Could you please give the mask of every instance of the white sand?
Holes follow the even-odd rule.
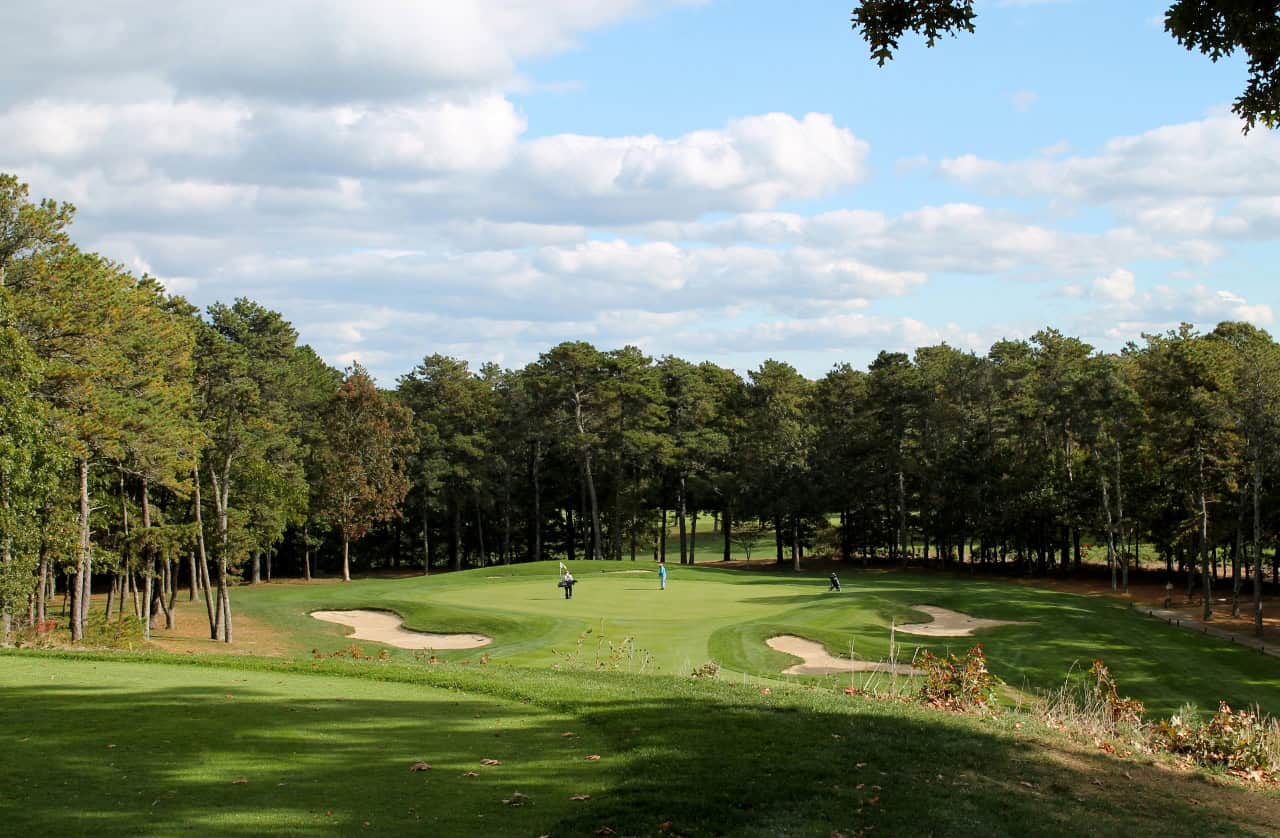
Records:
[[[349,626],[355,629],[349,638],[367,640],[406,649],[431,649],[436,650],[477,648],[493,643],[492,638],[476,634],[441,634],[410,631],[402,627],[402,618],[392,613],[367,610],[349,610],[345,611],[312,611],[311,616],[319,620]]]
[[[805,663],[794,665],[784,670],[782,674],[813,675],[852,672],[877,672],[907,675],[916,675],[921,674],[909,664],[900,664],[876,663],[835,657],[829,654],[823,645],[797,636],[783,635],[766,640],[768,647],[802,659]]]
[[[940,637],[957,637],[972,636],[976,630],[1006,625],[1027,625],[1023,622],[977,618],[962,613],[939,607],[923,605],[913,605],[912,609],[926,613],[932,618],[932,622],[915,624],[903,624],[896,627],[896,631],[914,635]]]

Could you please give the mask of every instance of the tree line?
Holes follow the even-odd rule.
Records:
[[[1255,622],[1261,626],[1265,547],[1271,545],[1271,581],[1277,581],[1276,469],[1280,462],[1280,348],[1264,330],[1229,321],[1204,334],[1185,324],[1108,354],[1049,328],[1026,340],[999,340],[983,356],[941,344],[906,353],[882,351],[865,371],[842,363],[814,382],[782,361],[768,360],[744,376],[716,364],[565,341],[518,370],[431,354],[384,391],[357,365],[341,373],[321,361],[281,315],[244,298],[203,311],[69,241],[70,205],[31,201],[17,178],[0,175],[0,594],[4,617],[46,627],[59,592],[73,639],[82,639],[93,591],[107,594],[102,614],[173,624],[177,592],[204,600],[211,637],[232,642],[232,584],[270,578],[277,569],[309,578],[320,565],[349,579],[351,566],[433,569],[558,558],[635,559],[640,555],[698,561],[698,525],[716,534],[715,559],[728,559],[771,534],[773,561],[798,567],[807,553],[863,564],[914,562],[1032,574],[1078,571],[1088,539],[1102,541],[1114,586],[1123,589],[1145,546],[1169,576],[1201,588],[1206,618],[1212,615],[1214,579],[1230,585],[1232,613],[1244,607],[1251,578]]]

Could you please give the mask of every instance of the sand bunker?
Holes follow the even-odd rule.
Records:
[[[830,655],[821,644],[797,636],[784,635],[769,638],[766,642],[769,647],[781,652],[801,658],[805,663],[794,665],[784,670],[782,674],[807,675],[815,675],[854,672],[876,672],[906,675],[916,675],[921,674],[909,664],[893,664],[851,660]]]
[[[476,634],[441,634],[410,631],[402,627],[402,618],[392,613],[367,610],[348,610],[344,611],[312,611],[311,616],[319,620],[349,626],[355,629],[349,638],[367,640],[406,649],[431,649],[436,650],[477,648],[492,643],[492,638]]]
[[[913,604],[912,609],[926,613],[933,619],[927,623],[896,625],[896,631],[904,633],[923,636],[944,637],[957,637],[972,636],[976,630],[1006,625],[1027,625],[1025,622],[977,618],[962,613],[939,607]]]

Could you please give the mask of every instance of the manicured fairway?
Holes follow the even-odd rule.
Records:
[[[343,835],[520,836],[641,835],[830,836],[832,832],[897,836],[1047,835],[1206,836],[1270,835],[1280,815],[1280,798],[1134,760],[1118,760],[1089,745],[1072,746],[1018,713],[986,718],[953,715],[914,705],[861,699],[830,690],[762,687],[683,677],[477,666],[222,659],[178,662],[0,654],[0,822],[11,835]],[[505,804],[517,791],[529,797],[520,808]],[[431,762],[431,771],[409,772],[416,760]]]
[[[0,820],[7,835],[136,834],[352,834],[364,830],[442,835],[531,834],[567,815],[572,792],[598,795],[603,785],[598,767],[583,757],[603,748],[600,736],[565,715],[511,701],[453,690],[361,679],[123,662],[0,658],[0,723],[4,744],[0,770]],[[501,803],[518,791],[537,804],[514,807]],[[408,767],[423,759],[432,769],[412,773]],[[498,759],[502,765],[482,766],[482,759]]]
[[[617,669],[685,674],[711,660],[724,668],[723,678],[775,678],[796,659],[765,647],[769,636],[791,633],[822,642],[832,653],[876,661],[890,656],[890,626],[930,619],[910,606],[923,603],[972,615],[1027,623],[982,630],[974,639],[896,636],[898,659],[909,660],[917,648],[961,652],[977,641],[983,643],[992,669],[1013,687],[1032,691],[1052,689],[1099,657],[1108,663],[1126,692],[1146,701],[1151,712],[1169,714],[1188,701],[1210,709],[1223,699],[1234,705],[1255,704],[1280,715],[1280,660],[1145,618],[1111,599],[1073,595],[996,580],[962,579],[939,574],[848,571],[842,593],[827,593],[824,576],[672,566],[667,590],[661,591],[651,563],[576,562],[572,568],[579,581],[574,598],[566,602],[555,585],[556,563],[483,569],[432,577],[359,581],[349,584],[267,585],[235,591],[238,612],[274,628],[291,643],[295,654],[330,653],[349,644],[344,627],[318,622],[307,615],[315,609],[378,608],[401,613],[407,627],[423,630],[477,632],[494,636],[495,644],[483,650],[496,663],[537,667],[605,662]],[[477,651],[440,653],[447,660],[475,660]],[[411,659],[412,653],[390,649],[396,658]],[[360,642],[369,651],[378,644]]]

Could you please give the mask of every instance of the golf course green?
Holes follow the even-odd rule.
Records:
[[[1172,713],[1188,702],[1211,710],[1219,700],[1280,712],[1280,660],[1148,619],[1114,600],[940,574],[846,571],[840,592],[829,592],[825,575],[673,566],[664,591],[650,563],[574,562],[575,593],[564,599],[555,562],[430,576],[244,586],[233,592],[242,633],[271,636],[285,655],[167,654],[164,632],[146,653],[18,651],[0,655],[0,725],[6,743],[0,769],[0,817],[12,834],[200,834],[663,835],[1000,835],[1005,834],[1272,835],[1280,796],[1203,770],[1187,771],[1147,755],[1119,758],[1037,722],[1022,706],[1104,658],[1127,694],[1142,699],[1153,716]],[[910,700],[920,678],[877,673],[783,676],[798,660],[765,644],[781,634],[818,641],[832,654],[867,661],[910,661],[917,649],[960,652],[982,642],[992,670],[1007,683],[1001,712],[976,715],[947,714]],[[484,634],[493,642],[476,650],[411,650],[349,637],[351,628],[312,618],[313,611],[394,611],[411,630]],[[893,631],[898,625],[930,622],[919,604],[1017,624],[981,629],[972,637],[915,636]],[[897,700],[845,693],[847,687],[898,694]],[[201,620],[198,602],[185,605],[180,620]]]

